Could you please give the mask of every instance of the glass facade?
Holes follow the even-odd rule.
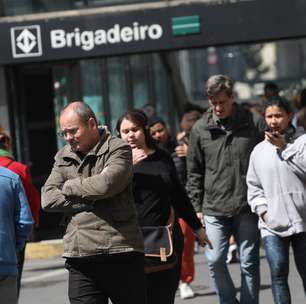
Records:
[[[287,40],[257,44],[229,46],[223,47],[212,47],[204,49],[181,50],[179,53],[180,63],[182,76],[184,80],[185,87],[192,101],[203,105],[207,105],[207,99],[204,93],[204,82],[210,75],[217,74],[229,74],[236,82],[236,98],[238,102],[261,103],[262,101],[263,87],[266,82],[276,82],[282,91],[279,93],[291,101],[294,96],[302,87],[306,86],[306,38],[301,39]]]
[[[55,111],[58,122],[59,109],[72,100],[81,99],[88,103],[95,111],[101,124],[106,124],[111,131],[115,130],[116,121],[125,110],[132,108],[140,108],[147,104],[153,105],[159,115],[171,126],[173,133],[178,129],[178,106],[174,97],[175,90],[179,89],[173,86],[173,81],[160,53],[151,53],[95,59],[88,59],[53,65],[53,70],[55,97]],[[173,56],[177,56],[179,65],[179,72],[183,82],[183,88],[190,101],[204,107],[208,106],[207,98],[204,93],[204,83],[210,75],[221,73],[230,75],[236,82],[235,89],[237,101],[253,104],[262,104],[263,85],[269,81],[274,81],[280,86],[282,95],[291,100],[298,91],[306,85],[306,39],[290,40],[257,44],[184,50],[173,52]],[[59,147],[64,143],[59,138]]]
[[[54,105],[56,120],[56,127],[58,132],[58,120],[61,108],[69,102],[73,100],[83,100],[91,106],[96,114],[100,124],[107,125],[111,132],[115,130],[116,123],[119,117],[127,110],[133,108],[141,108],[147,104],[153,105],[156,109],[158,114],[171,124],[175,123],[176,111],[173,103],[169,76],[162,62],[158,53],[141,55],[121,56],[97,59],[90,59],[74,61],[68,63],[54,64],[53,68],[54,96]],[[64,144],[63,139],[58,137],[58,147]]]

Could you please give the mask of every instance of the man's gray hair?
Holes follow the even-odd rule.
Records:
[[[234,83],[232,79],[229,76],[220,74],[218,75],[214,75],[209,78],[206,83],[206,91],[208,96],[215,96],[221,92],[225,90],[228,96],[232,96],[233,94],[233,87]]]
[[[69,107],[70,108],[77,114],[80,119],[82,123],[87,124],[88,120],[91,118],[93,118],[96,122],[97,124],[97,119],[95,114],[89,105],[84,102],[80,101],[74,101],[68,104],[62,109],[61,114]],[[72,107],[70,106],[73,104],[74,104]]]

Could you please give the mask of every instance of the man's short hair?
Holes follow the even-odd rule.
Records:
[[[95,114],[89,105],[84,102],[80,101],[71,109],[78,115],[82,123],[86,124],[90,118],[93,118],[97,124],[97,119]],[[72,103],[76,102],[74,101],[72,102],[68,104],[62,109],[61,114],[71,105],[71,103]]]
[[[233,94],[233,89],[234,83],[232,79],[228,76],[219,74],[220,75],[214,75],[209,78],[206,83],[206,91],[208,96],[215,96],[223,91],[225,91],[228,96],[232,96]]]

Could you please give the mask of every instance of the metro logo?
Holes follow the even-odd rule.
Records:
[[[12,54],[14,58],[33,57],[42,55],[42,49],[41,38],[40,25],[30,25],[27,26],[14,27],[10,29],[11,35]]]
[[[106,44],[126,43],[140,41],[149,40],[156,40],[161,38],[163,34],[163,29],[159,24],[145,25],[141,25],[140,26],[138,22],[134,22],[132,27],[126,26],[122,27],[118,24],[116,24],[112,27],[106,30],[102,29],[98,29],[94,31],[82,31],[81,32],[79,28],[75,28],[73,32],[67,32],[62,29],[55,29],[50,32],[51,46],[52,48],[57,49],[68,47],[68,48],[75,47],[79,47],[85,51],[90,51],[96,46]]]

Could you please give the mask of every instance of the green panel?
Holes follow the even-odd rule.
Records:
[[[172,31],[174,36],[180,36],[185,35],[196,34],[200,33],[200,16],[198,15],[192,15],[194,16],[190,16],[176,17],[172,18]]]

